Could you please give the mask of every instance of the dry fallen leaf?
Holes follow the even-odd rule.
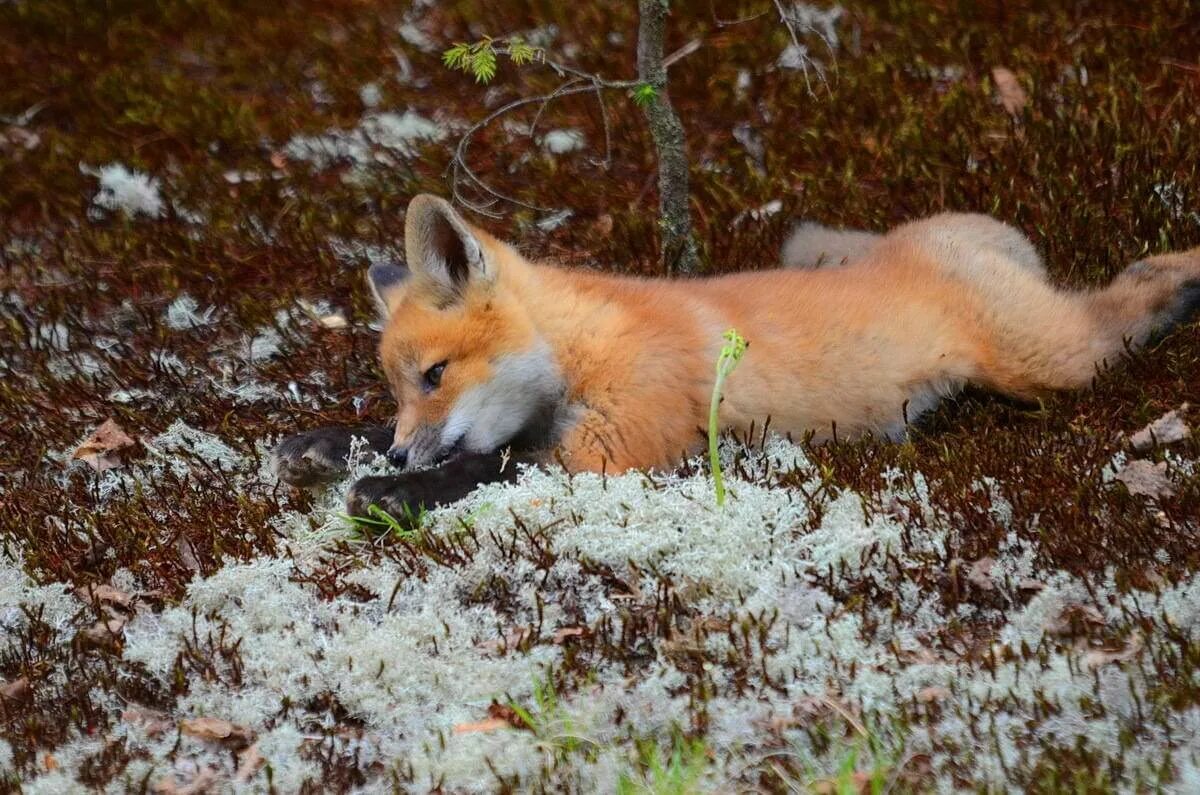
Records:
[[[345,317],[339,313],[334,313],[322,316],[317,320],[321,326],[327,329],[342,329],[348,327],[349,323]]]
[[[1166,475],[1167,469],[1166,462],[1153,463],[1145,460],[1134,460],[1127,464],[1115,475],[1115,479],[1123,483],[1131,495],[1141,495],[1156,499],[1169,496],[1175,493],[1175,488]]]
[[[89,628],[81,630],[76,637],[83,648],[94,649],[102,651],[113,652],[119,651],[123,640],[123,628],[126,623],[126,618],[117,617],[97,622]]]
[[[74,452],[72,458],[83,461],[98,472],[119,467],[123,464],[122,452],[135,445],[135,440],[116,424],[114,420],[108,419],[95,430]]]
[[[493,700],[488,708],[488,718],[477,721],[468,722],[455,725],[452,730],[454,734],[461,734],[481,732],[490,732],[506,728],[523,729],[528,727],[518,713],[510,706],[501,704]]]
[[[1001,103],[1007,113],[1014,117],[1019,117],[1028,102],[1027,94],[1014,73],[1007,68],[998,66],[992,69],[992,77]]]
[[[532,630],[528,627],[517,627],[510,630],[501,638],[478,643],[475,647],[485,650],[496,652],[500,652],[518,648],[522,643],[532,635]]]
[[[199,559],[194,546],[182,533],[175,541],[175,548],[179,555],[180,559],[184,566],[194,573],[201,573],[202,569]]]
[[[77,588],[75,592],[80,599],[90,604],[111,604],[127,610],[132,609],[133,601],[132,596],[110,585],[104,584],[89,584]]]
[[[1102,628],[1106,623],[1104,617],[1096,607],[1077,603],[1066,604],[1058,615],[1047,623],[1046,630],[1053,635],[1070,636],[1086,634],[1088,630]]]
[[[259,751],[258,743],[253,743],[238,753],[238,766],[235,776],[236,780],[243,783],[249,782],[266,761]]]
[[[218,779],[217,773],[213,768],[205,767],[197,772],[190,782],[181,786],[177,784],[173,778],[162,779],[154,785],[153,792],[157,795],[198,795],[212,790]]]
[[[125,710],[120,714],[123,722],[140,727],[149,737],[156,737],[166,733],[173,727],[173,723],[165,713],[138,707],[132,707]]]
[[[254,738],[254,732],[246,727],[235,724],[227,720],[210,717],[200,717],[181,721],[180,728],[184,734],[203,740],[217,742],[236,748],[242,748],[251,744]]]
[[[995,564],[995,559],[991,557],[983,557],[971,564],[966,576],[966,580],[979,589],[989,591],[995,589],[995,584],[990,573]]]
[[[1141,451],[1147,450],[1155,445],[1169,445],[1189,437],[1192,431],[1179,413],[1187,410],[1189,404],[1185,403],[1179,409],[1168,412],[1152,422],[1131,436],[1129,441],[1134,450]]]
[[[7,701],[26,701],[32,694],[31,684],[28,677],[22,676],[11,681],[0,684],[0,700]]]
[[[916,695],[917,700],[923,703],[931,703],[944,700],[951,695],[949,690],[943,687],[931,686],[918,691]]]
[[[482,732],[491,732],[496,730],[513,728],[507,721],[500,718],[489,718],[478,721],[457,724],[453,726],[452,731],[455,734],[462,734]]]
[[[587,628],[582,626],[570,626],[560,628],[554,633],[553,642],[560,645],[564,643],[568,638],[581,636],[587,634]]]
[[[1135,657],[1141,650],[1143,646],[1143,640],[1141,634],[1135,632],[1130,638],[1128,644],[1118,649],[1111,649],[1101,648],[1088,651],[1083,658],[1085,666],[1091,669],[1098,668],[1110,663],[1127,661]]]
[[[1046,588],[1045,583],[1035,579],[1029,578],[1024,578],[1018,584],[1018,588],[1023,592],[1031,594],[1040,592]]]

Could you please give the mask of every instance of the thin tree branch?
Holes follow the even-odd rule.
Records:
[[[663,262],[666,269],[695,274],[699,269],[698,249],[692,230],[687,153],[683,127],[671,103],[667,89],[667,70],[664,61],[664,47],[668,0],[639,0],[639,32],[637,50],[639,80],[655,89],[654,96],[642,105],[657,150],[659,170],[659,196]]]

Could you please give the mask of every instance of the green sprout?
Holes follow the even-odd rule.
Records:
[[[508,705],[528,729],[537,737],[540,744],[561,759],[577,752],[591,753],[597,749],[597,742],[579,733],[576,726],[564,708],[554,686],[552,672],[548,671],[544,679],[535,676],[533,680],[533,701],[537,708],[526,707],[511,699],[508,700]]]
[[[473,76],[478,83],[489,83],[497,74],[497,55],[507,55],[514,64],[521,66],[532,62],[542,55],[543,51],[530,45],[519,38],[495,39],[486,36],[482,39],[473,43],[458,42],[443,52],[442,59],[445,66],[450,69],[462,71]]]
[[[616,792],[620,795],[687,795],[701,790],[701,785],[711,766],[708,751],[701,740],[687,738],[676,728],[672,733],[671,745],[664,749],[654,738],[637,741],[638,765],[636,773],[625,771],[619,777]]]
[[[634,103],[640,107],[645,107],[654,101],[658,95],[657,89],[653,85],[643,83],[638,85],[632,89],[630,93]]]
[[[723,335],[726,344],[721,348],[716,367],[716,377],[710,405],[708,433],[710,459],[717,505],[722,506],[725,500],[725,485],[718,454],[718,438],[719,434],[718,411],[722,399],[721,395],[725,380],[733,371],[744,355],[749,344],[735,329],[730,328]]]
[[[400,518],[395,517],[375,503],[367,507],[367,516],[352,516],[342,513],[342,518],[350,523],[354,528],[372,536],[391,535],[402,540],[414,543],[421,539],[423,526],[428,514],[422,504],[415,513],[407,503],[403,505],[404,516]]]

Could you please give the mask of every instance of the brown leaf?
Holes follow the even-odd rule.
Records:
[[[141,727],[146,734],[152,737],[158,737],[170,730],[174,724],[165,713],[138,707],[131,707],[121,712],[121,719],[126,723]]]
[[[287,158],[284,152],[280,151],[276,151],[271,154],[269,159],[271,164],[274,168],[282,170],[286,168],[288,164]]]
[[[111,604],[126,610],[132,609],[134,600],[132,596],[110,585],[104,584],[89,584],[77,588],[75,592],[80,599],[90,604]]]
[[[918,691],[916,695],[917,700],[922,703],[932,703],[944,700],[950,696],[950,691],[944,687],[930,686]]]
[[[1028,100],[1027,94],[1014,73],[1005,67],[997,66],[992,69],[992,78],[1001,103],[1007,113],[1014,117],[1019,117],[1027,104]]]
[[[32,696],[32,688],[28,677],[22,676],[11,681],[0,684],[0,701],[21,702],[26,701]]]
[[[1091,630],[1104,627],[1106,622],[1099,610],[1093,606],[1076,603],[1070,603],[1063,608],[1059,615],[1049,621],[1046,627],[1047,632],[1061,636],[1072,636],[1084,634]]]
[[[135,440],[127,434],[112,419],[108,419],[87,438],[74,452],[72,458],[83,461],[98,472],[118,467],[123,464],[122,452],[135,445]]]
[[[583,636],[588,632],[587,627],[581,626],[570,626],[560,628],[554,633],[553,640],[555,644],[561,645],[569,638]]]
[[[502,720],[512,727],[520,729],[527,729],[531,728],[513,707],[493,700],[488,708],[488,712],[489,718]]]
[[[1018,584],[1019,590],[1026,593],[1033,594],[1040,592],[1046,588],[1045,583],[1035,579],[1029,578],[1024,578]]]
[[[253,743],[238,753],[238,766],[235,776],[236,780],[243,783],[249,782],[266,761],[259,751],[257,743]]]
[[[1129,440],[1134,450],[1143,451],[1157,445],[1169,445],[1187,438],[1191,435],[1191,430],[1179,413],[1187,410],[1189,404],[1185,403],[1179,409],[1168,412],[1152,422],[1142,429],[1132,435]]]
[[[254,732],[246,727],[238,725],[226,720],[212,717],[200,717],[181,721],[180,726],[181,731],[185,734],[202,740],[216,742],[235,748],[243,748],[251,744],[254,738]]]
[[[511,629],[501,638],[478,643],[475,647],[494,652],[502,652],[517,648],[532,635],[532,630],[528,627],[522,626]]]
[[[1139,495],[1157,499],[1173,495],[1176,490],[1166,475],[1167,469],[1166,462],[1153,463],[1143,460],[1134,460],[1127,464],[1115,475],[1115,479],[1123,483],[1131,495]]]
[[[76,637],[83,648],[109,652],[116,652],[120,650],[123,640],[123,628],[126,622],[125,618],[118,617],[96,622],[93,626],[79,632]]]
[[[202,567],[194,546],[182,532],[175,541],[175,547],[183,564],[194,573],[202,573]]]
[[[218,779],[217,773],[213,768],[205,767],[200,769],[191,781],[181,786],[177,784],[173,778],[162,779],[154,785],[153,792],[157,795],[201,795],[212,790]]]
[[[454,725],[452,729],[453,734],[463,734],[481,732],[490,732],[502,729],[507,729],[514,728],[506,721],[499,718],[488,718],[478,721],[462,723]]]
[[[1115,649],[1101,648],[1090,650],[1084,656],[1083,660],[1086,667],[1093,669],[1115,662],[1124,662],[1136,657],[1143,647],[1143,639],[1140,633],[1134,632],[1127,644]]]
[[[966,577],[969,583],[982,590],[989,591],[995,589],[995,583],[990,575],[990,573],[996,562],[994,558],[990,557],[983,557],[971,564]]]

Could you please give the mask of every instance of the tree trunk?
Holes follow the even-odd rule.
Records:
[[[637,52],[639,80],[655,89],[656,95],[642,106],[657,150],[663,263],[668,272],[695,273],[699,271],[698,249],[693,235],[689,202],[689,179],[685,137],[682,125],[670,101],[667,89],[667,71],[664,62],[664,46],[669,0],[639,0],[640,21]]]

